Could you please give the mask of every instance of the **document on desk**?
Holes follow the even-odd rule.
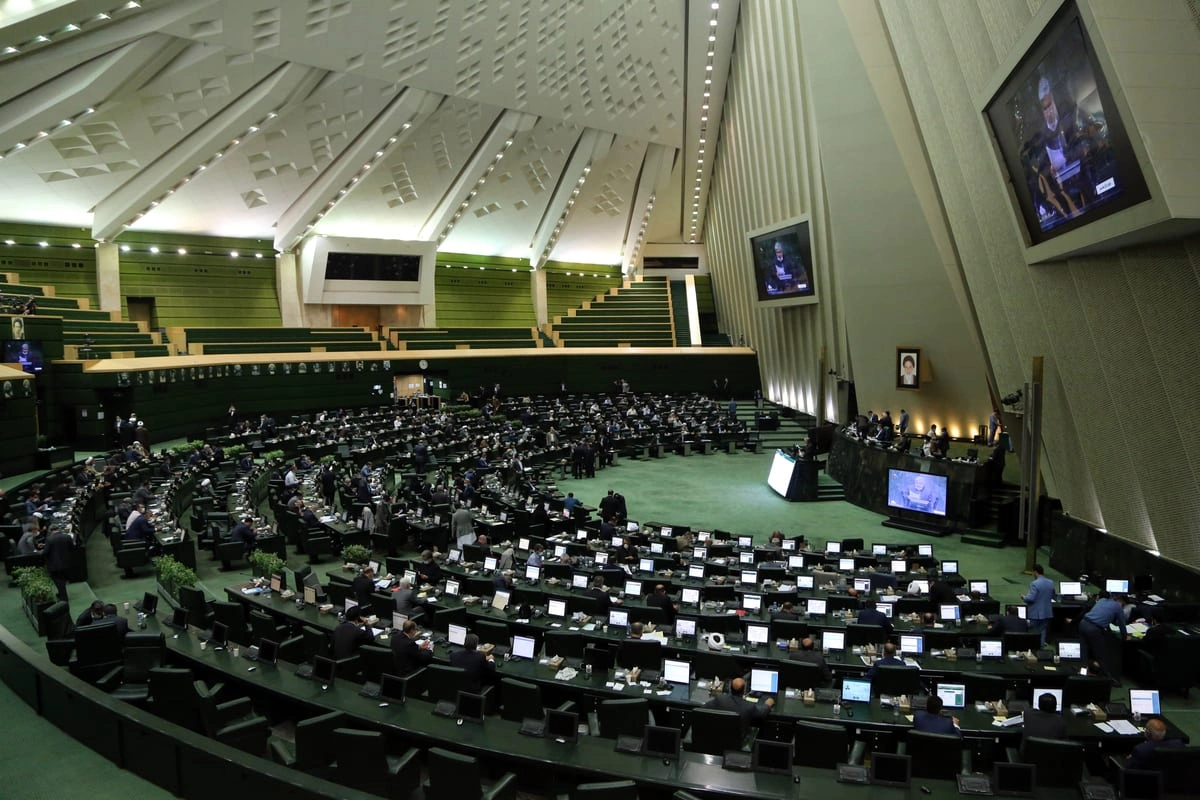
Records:
[[[1113,727],[1109,723],[1105,722],[1097,722],[1093,725],[1103,732],[1108,733],[1113,733],[1114,731]]]
[[[1109,723],[1114,732],[1123,735],[1139,735],[1139,730],[1129,720],[1110,720]]]
[[[910,667],[920,668],[920,664],[916,659],[910,658],[904,658],[903,660],[906,665]]]

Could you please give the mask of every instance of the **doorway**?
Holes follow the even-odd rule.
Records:
[[[126,302],[128,319],[132,322],[142,322],[146,324],[148,331],[153,332],[159,328],[155,301],[155,297],[140,297],[128,296]]]
[[[380,307],[376,305],[333,305],[331,309],[331,322],[334,327],[360,327],[377,332],[380,328]]]

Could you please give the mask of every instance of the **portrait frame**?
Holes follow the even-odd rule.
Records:
[[[896,347],[896,360],[894,372],[896,379],[896,388],[904,390],[916,390],[920,388],[921,365],[921,347]],[[909,359],[912,363],[912,369],[910,374],[906,369]]]

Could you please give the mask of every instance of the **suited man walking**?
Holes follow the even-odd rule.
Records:
[[[1053,616],[1052,601],[1054,594],[1054,583],[1044,575],[1044,568],[1039,564],[1034,564],[1032,568],[1035,577],[1030,586],[1030,590],[1023,598],[1027,605],[1027,617],[1030,631],[1040,633],[1041,645],[1045,645],[1048,625]]]
[[[51,534],[46,540],[43,551],[45,558],[46,569],[58,590],[58,600],[68,602],[67,584],[71,558],[71,552],[74,546],[74,539],[69,533],[60,530]]]

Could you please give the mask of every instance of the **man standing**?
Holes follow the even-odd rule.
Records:
[[[988,427],[988,438],[987,443],[990,447],[995,444],[996,435],[1000,428],[1000,417],[998,409],[994,408],[989,416]]]
[[[1054,595],[1054,586],[1052,581],[1044,575],[1044,568],[1039,564],[1034,564],[1032,570],[1035,577],[1030,586],[1030,590],[1023,598],[1027,605],[1027,618],[1031,632],[1039,632],[1041,645],[1045,646],[1048,625],[1053,616],[1053,611],[1051,603]]]
[[[71,556],[71,552],[74,546],[74,541],[71,535],[61,530],[50,534],[46,541],[44,547],[44,553],[46,569],[58,590],[58,600],[68,602],[67,587]]]
[[[900,412],[898,427],[901,436],[905,435],[908,429],[910,422],[910,417],[908,412],[902,408]]]
[[[1119,641],[1114,643],[1109,632],[1110,625],[1117,625],[1120,639],[1127,640],[1131,638],[1127,633],[1124,610],[1127,601],[1125,594],[1117,594],[1110,597],[1106,596],[1100,598],[1084,616],[1078,625],[1080,634],[1087,644],[1089,657],[1095,666],[1099,666],[1115,687],[1120,685],[1119,672]]]

